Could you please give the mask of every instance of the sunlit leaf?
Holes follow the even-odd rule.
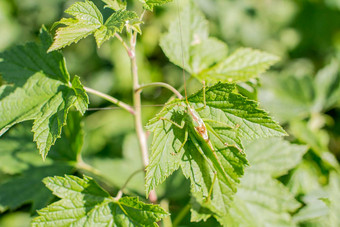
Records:
[[[279,60],[279,58],[271,54],[257,50],[255,50],[248,48],[240,48],[233,53],[229,56],[216,64],[212,67],[202,72],[199,76],[200,79],[211,82],[216,82],[220,81],[227,82],[235,82],[246,81],[257,77],[268,69],[268,68]]]
[[[77,43],[81,39],[85,38],[89,35],[94,34],[98,48],[101,44],[114,36],[116,32],[121,32],[126,24],[131,20],[134,20],[138,18],[136,13],[131,11],[119,10],[111,15],[104,23],[102,14],[96,6],[92,1],[85,0],[85,2],[77,2],[70,6],[65,12],[69,14],[75,18],[63,18],[53,26],[64,25],[64,27],[60,27],[57,29],[53,44],[48,51],[58,50],[73,43]]]
[[[227,57],[227,45],[217,39],[209,37],[208,27],[208,23],[202,14],[192,2],[186,6],[180,14],[178,20],[174,20],[170,25],[169,32],[162,37],[160,41],[160,45],[170,61],[186,70],[191,74],[201,80],[214,83],[219,82],[236,82],[245,81],[257,77],[268,69],[272,65],[277,62],[279,58],[271,54],[257,50],[246,48],[241,48],[235,51],[234,53]]]
[[[105,24],[95,31],[94,36],[95,36],[98,47],[99,47],[103,44],[102,43],[113,37],[117,32],[121,32],[129,20],[132,20],[137,18],[137,14],[135,12],[129,11],[117,11],[117,12],[113,14],[106,20]],[[138,25],[141,22],[137,22]]]
[[[321,112],[322,110],[326,110],[331,107],[340,102],[340,80],[339,65],[335,59],[331,63],[319,71],[318,72],[314,80],[315,91],[316,95],[312,112]]]
[[[263,78],[262,82],[262,86],[259,92],[259,99],[262,105],[276,117],[280,122],[285,122],[294,119],[302,119],[308,116],[310,110],[313,104],[314,87],[312,78],[309,76],[298,77],[281,75],[276,77],[272,76],[267,76]]]
[[[306,193],[301,199],[305,205],[305,206],[300,209],[293,217],[295,222],[299,224],[299,226],[303,225],[304,226],[333,226],[330,223],[329,214],[330,210],[329,208],[322,199],[326,199],[328,197],[328,193],[324,190],[320,188],[320,189],[313,191],[312,192],[313,189]]]
[[[221,59],[226,56],[228,48],[226,44],[214,38],[209,37],[208,24],[203,15],[194,3],[186,5],[179,15],[170,25],[168,33],[162,36],[160,43],[162,49],[172,63],[183,68],[192,74],[197,75],[202,71]]]
[[[149,123],[148,129],[154,132],[150,162],[147,168],[146,179],[147,192],[162,182],[174,171],[180,167],[187,178],[190,178],[192,191],[195,193],[201,193],[202,200],[207,199],[209,189],[213,186],[213,193],[210,202],[215,209],[220,209],[222,213],[226,213],[228,205],[231,201],[233,195],[236,191],[236,186],[247,162],[242,151],[243,148],[241,142],[242,139],[251,139],[265,137],[286,135],[281,127],[277,124],[263,111],[258,108],[256,103],[248,100],[240,95],[234,92],[235,86],[231,84],[224,84],[220,83],[206,89],[206,107],[203,109],[203,92],[202,90],[188,98],[190,105],[197,110],[198,115],[204,122],[208,131],[209,138],[219,160],[222,170],[216,161],[212,149],[208,146],[206,141],[197,138],[189,115],[186,102],[182,100],[175,100],[167,104],[161,112],[153,119]],[[216,182],[212,185],[215,171],[217,174]],[[183,129],[179,128],[178,125],[183,125]]]
[[[278,177],[287,174],[289,170],[297,166],[301,161],[303,155],[307,152],[308,148],[307,146],[292,144],[279,138],[267,138],[265,139],[259,139],[246,145],[246,151],[248,160],[252,162],[251,163],[252,171],[260,174],[265,173],[269,174],[273,177]],[[247,147],[251,151],[247,152]]]
[[[160,221],[164,217],[168,215],[162,208],[156,205],[148,204],[139,201],[138,198],[128,197],[123,197],[118,200],[112,197],[91,178],[84,176],[83,179],[73,176],[67,176],[63,177],[49,177],[44,179],[45,185],[57,196],[62,199],[37,212],[40,216],[33,219],[32,224],[34,226],[113,226],[156,226],[156,222]]]
[[[329,193],[328,204],[330,212],[329,211],[329,216],[330,226],[336,226],[340,225],[340,219],[339,215],[340,211],[340,204],[336,201],[339,201],[340,199],[340,192],[339,194],[340,188],[340,176],[338,173],[332,172],[330,175],[330,181],[328,189]]]
[[[338,71],[339,67],[335,60],[319,71],[314,79],[311,75],[306,75],[298,77],[291,75],[281,75],[265,77],[262,82],[263,87],[259,91],[259,98],[263,106],[267,109],[282,122],[285,122],[305,118],[316,113],[321,113],[340,103],[340,74]]]
[[[145,9],[152,11],[154,10],[152,9],[156,6],[159,6],[165,4],[169,2],[172,2],[172,0],[138,0],[144,4],[145,5],[143,5]]]
[[[107,7],[117,11],[118,10],[125,10],[127,4],[125,0],[101,0],[108,5],[104,6]]]
[[[273,176],[280,176],[290,169],[296,166],[301,161],[303,154],[307,151],[305,146],[290,144],[278,138],[271,138],[269,139],[261,139],[248,144],[245,149],[249,157],[250,167],[242,178],[233,202],[227,214],[220,213],[219,210],[210,213],[223,225],[230,226],[296,226],[290,214],[295,211],[300,205],[295,199],[292,193],[280,182],[273,178]],[[206,217],[209,213],[201,209],[193,209],[193,213],[196,220],[200,220]],[[281,169],[276,169],[275,166],[282,166]]]

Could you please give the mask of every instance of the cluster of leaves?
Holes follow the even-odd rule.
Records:
[[[339,104],[339,81],[338,66],[334,62],[318,73],[315,79],[307,76],[300,78],[286,76],[280,79],[267,77],[263,80],[264,89],[260,90],[260,101],[283,123],[288,123],[288,129],[300,143],[307,143],[329,173],[329,184],[324,188],[311,173],[312,161],[302,161],[303,154],[311,155],[306,146],[292,144],[279,138],[264,139],[286,135],[284,130],[254,101],[242,96],[238,90],[244,82],[257,78],[279,59],[275,55],[249,48],[241,48],[228,55],[228,47],[224,42],[209,36],[208,23],[195,4],[190,1],[178,16],[180,23],[173,21],[170,25],[169,32],[163,35],[160,42],[163,51],[173,64],[183,68],[193,77],[208,84],[206,88],[188,97],[187,101],[176,99],[169,102],[147,125],[147,129],[153,132],[150,162],[146,169],[146,195],[158,185],[160,195],[166,197],[162,183],[179,175],[169,176],[178,169],[182,170],[181,180],[189,179],[191,198],[191,221],[206,221],[213,216],[222,226],[294,226],[318,218],[318,223],[326,223],[332,227],[340,224],[337,216],[340,185],[339,164],[327,146],[328,138],[321,129],[328,120],[324,112]],[[126,29],[128,35],[141,33],[140,19],[135,12],[127,10],[126,0],[101,0],[113,11],[104,22],[105,16],[91,0],[72,4],[65,12],[74,18],[64,18],[54,24],[59,27],[53,40],[43,26],[40,32],[40,43],[30,43],[12,48],[0,55],[0,71],[3,81],[0,88],[0,109],[0,128],[1,135],[18,122],[33,120],[33,140],[27,127],[17,126],[6,133],[0,141],[0,170],[8,179],[0,179],[0,211],[14,210],[28,203],[32,203],[31,211],[40,210],[32,222],[32,226],[59,226],[72,225],[91,226],[104,225],[127,226],[152,226],[170,214],[158,206],[141,202],[138,197],[112,197],[110,186],[121,188],[125,181],[121,176],[128,176],[140,168],[141,162],[136,156],[133,136],[126,141],[123,160],[93,159],[88,161],[104,173],[106,190],[99,186],[94,179],[86,176],[80,178],[74,175],[92,167],[82,161],[84,133],[79,112],[83,115],[88,108],[88,96],[78,76],[69,76],[63,55],[58,50],[93,34],[98,47]],[[197,110],[198,117],[205,123],[210,141],[203,140],[194,129],[193,118],[188,111],[189,107]],[[140,0],[147,11],[172,0]],[[143,183],[137,183],[127,192],[140,196],[144,190]],[[53,198],[48,187],[60,200],[49,205]],[[41,159],[32,140],[36,142],[39,151],[45,163]],[[285,186],[278,178],[289,178]],[[305,205],[294,199],[303,194],[302,201]],[[314,191],[309,188],[309,182],[314,184]],[[300,95],[299,90],[307,91],[304,96]],[[295,167],[292,175],[287,174]],[[22,187],[28,188],[23,194]],[[78,112],[72,111],[73,106]]]
[[[330,64],[318,71],[314,77],[309,74],[298,77],[291,76],[288,69],[282,72],[279,78],[275,75],[267,76],[263,82],[263,86],[259,93],[259,98],[264,106],[269,109],[281,122],[286,124],[290,135],[297,141],[304,144],[308,144],[309,150],[304,160],[296,167],[287,183],[287,185],[294,194],[301,197],[306,206],[301,209],[294,217],[298,223],[319,225],[334,226],[339,225],[339,220],[332,215],[340,210],[335,203],[325,201],[332,201],[340,193],[334,193],[333,189],[338,187],[339,175],[340,166],[333,147],[328,145],[336,142],[334,137],[337,133],[331,128],[336,127],[338,119],[333,119],[330,114],[338,109],[340,93],[340,77],[338,65],[334,59]],[[328,181],[321,180],[328,176]],[[288,112],[287,108],[292,108]],[[276,108],[279,104],[280,109]],[[327,174],[321,172],[327,172]]]
[[[98,217],[98,212],[102,215],[107,211],[111,216],[106,218],[107,222],[123,226],[137,223],[142,226],[148,226],[154,224],[167,214],[163,209],[155,205],[149,205],[139,201],[138,198],[126,197],[115,199],[97,185],[89,178],[82,179],[72,176],[49,178],[44,177],[73,173],[81,167],[82,161],[79,155],[83,141],[83,134],[79,128],[80,120],[72,117],[71,107],[75,107],[83,115],[88,107],[88,97],[78,77],[74,76],[72,81],[66,67],[65,60],[61,53],[53,50],[57,47],[61,47],[85,37],[88,33],[77,34],[72,32],[75,36],[70,38],[66,33],[74,30],[61,29],[56,33],[61,35],[62,41],[58,40],[58,35],[52,45],[52,38],[44,27],[40,31],[40,43],[29,43],[23,46],[17,46],[1,54],[0,71],[5,84],[0,87],[0,105],[3,110],[0,115],[1,129],[1,134],[5,133],[9,128],[18,123],[29,120],[34,120],[32,131],[34,135],[33,139],[36,143],[40,153],[45,162],[38,161],[26,130],[21,131],[11,130],[3,142],[5,151],[1,167],[4,172],[10,174],[22,174],[2,183],[1,187],[0,207],[2,212],[8,209],[13,210],[29,202],[33,202],[32,210],[34,211],[47,205],[52,199],[51,195],[41,182],[43,178],[47,187],[63,200],[53,204],[40,211],[40,216],[31,223],[35,226],[57,225],[62,226],[66,224],[95,225],[104,222],[103,217]],[[75,3],[66,11],[75,16],[76,20],[62,20],[66,25],[80,27],[85,25],[89,29],[91,20],[95,14],[102,20],[100,12],[92,2],[86,1],[82,3]],[[102,32],[106,28],[105,37],[97,34],[96,38],[108,39],[117,31],[121,31],[126,20],[133,19],[135,13],[129,12],[118,15],[118,10],[106,24],[99,28]],[[53,148],[57,151],[51,154],[52,159],[46,157],[48,152],[62,134],[62,127],[67,135]],[[20,192],[24,186],[30,188],[24,193]],[[79,211],[83,208],[84,212],[75,214],[72,209]],[[19,142],[22,138],[26,139],[23,147]],[[93,205],[100,210],[95,209],[89,210]],[[67,214],[72,215],[73,219],[68,219]],[[147,7],[152,7],[153,3],[149,3]],[[55,211],[61,215],[55,217]],[[95,20],[93,24],[99,22]],[[63,41],[65,37],[67,41]]]

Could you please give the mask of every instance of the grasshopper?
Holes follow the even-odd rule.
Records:
[[[233,190],[234,188],[233,184],[230,179],[217,155],[216,150],[210,140],[208,132],[208,128],[203,120],[200,116],[198,112],[191,106],[186,95],[185,99],[185,103],[177,104],[184,107],[184,116],[182,120],[181,125],[167,118],[160,117],[161,120],[165,120],[169,122],[182,130],[186,126],[184,137],[182,144],[179,149],[180,150],[184,147],[189,138],[195,147],[201,154],[204,157],[206,157],[206,161],[208,162],[210,167],[214,172],[214,176],[212,182],[207,199],[208,201],[211,195],[213,186],[217,177],[219,176],[223,178],[224,182],[228,184]],[[203,83],[203,100],[204,106],[199,109],[202,109],[206,108],[205,93],[205,83]],[[220,142],[224,140],[219,137]],[[225,144],[226,148],[230,145]],[[185,88],[185,94],[186,92],[186,86]]]

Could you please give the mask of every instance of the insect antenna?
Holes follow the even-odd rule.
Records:
[[[184,64],[184,50],[183,37],[182,30],[181,17],[179,4],[179,0],[176,0],[177,11],[178,17],[178,23],[179,27],[180,41],[181,53],[181,57],[182,63],[181,61],[182,67],[182,73],[184,89],[186,101],[187,104],[189,104],[188,100],[186,84],[185,73]]]

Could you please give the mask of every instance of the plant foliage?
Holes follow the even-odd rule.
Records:
[[[33,226],[67,226],[71,225],[82,226],[105,226],[115,224],[115,226],[157,226],[156,222],[168,215],[163,209],[156,205],[145,204],[135,197],[124,197],[117,200],[111,197],[108,193],[95,183],[94,179],[84,176],[83,179],[71,175],[63,177],[53,177],[45,178],[43,182],[57,196],[62,199],[37,212],[41,215],[32,221]]]
[[[29,218],[32,226],[195,226],[339,226],[339,206],[340,174],[339,155],[340,79],[337,49],[329,50],[323,39],[339,47],[339,32],[336,25],[327,26],[322,23],[328,20],[336,24],[340,17],[335,15],[336,4],[304,0],[297,3],[291,0],[263,1],[253,3],[245,0],[233,1],[217,0],[211,1],[177,0],[171,5],[172,0],[103,0],[99,1],[81,0],[69,4],[62,0],[47,1],[36,0],[18,4],[0,0],[0,30],[13,37],[32,33],[29,26],[39,27],[45,22],[55,32],[54,39],[43,25],[40,30],[37,41],[11,47],[0,54],[0,226],[26,226]],[[165,103],[158,114],[151,108],[140,108],[150,97],[157,103]],[[303,45],[310,30],[303,18],[307,16],[312,21],[317,21],[310,43]],[[316,12],[325,17],[316,19],[304,7],[314,11],[314,4],[323,5]],[[10,43],[6,35],[0,41],[1,52]],[[26,28],[15,30],[17,21],[25,21]],[[277,54],[282,60],[272,72],[266,71],[280,59],[271,52]],[[117,105],[122,111],[111,111],[106,102]],[[174,65],[165,63],[161,49]],[[169,23],[169,30],[161,35],[164,28],[163,22]],[[62,52],[63,47],[69,64],[68,69]],[[36,8],[40,10],[37,17],[31,17]],[[306,46],[311,48],[312,57],[306,53]],[[280,126],[271,116],[275,116],[285,127]],[[77,48],[64,48],[77,42]],[[63,10],[69,17],[59,18]],[[190,76],[190,80],[184,81],[187,72]],[[170,97],[169,90],[179,98]],[[155,89],[151,87],[162,87],[168,90]],[[179,93],[185,89],[185,98]],[[94,35],[94,40],[84,38]],[[170,82],[149,82],[159,80]],[[91,99],[90,109],[88,93]]]
[[[12,126],[17,123],[29,120],[35,120],[32,129],[34,133],[34,140],[37,144],[41,155],[45,159],[50,148],[61,134],[62,127],[65,125],[69,110],[73,105],[77,108],[79,112],[84,113],[87,108],[88,102],[87,96],[79,80],[79,77],[75,77],[71,81],[65,65],[65,61],[63,57],[60,53],[56,52],[46,53],[52,42],[51,38],[45,28],[42,28],[40,34],[40,44],[33,43],[29,43],[24,46],[17,46],[1,54],[0,70],[2,78],[8,83],[0,87],[0,97],[1,95],[0,107],[7,111],[2,111],[0,117],[0,134],[4,133]]]

